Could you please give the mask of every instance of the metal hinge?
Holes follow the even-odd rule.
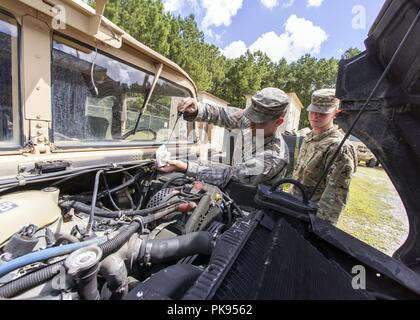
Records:
[[[56,148],[54,144],[50,142],[48,138],[43,138],[42,140],[38,138],[37,139],[37,143],[33,143],[35,142],[31,140],[24,146],[24,153],[29,153],[37,155],[42,154],[49,154],[53,151],[57,149]]]

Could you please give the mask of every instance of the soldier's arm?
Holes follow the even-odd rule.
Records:
[[[230,115],[225,108],[220,107],[209,104],[199,103],[197,113],[198,114],[194,115],[185,114],[184,119],[191,122],[192,121],[205,122],[209,123],[229,129],[242,129],[245,125],[244,118],[236,115]]]
[[[346,205],[348,199],[350,183],[356,167],[356,163],[354,157],[354,153],[350,146],[343,146],[343,150],[336,160],[327,178],[326,188],[321,197],[319,204],[318,217],[328,221],[334,225],[336,225],[340,216]],[[332,150],[326,160],[329,161],[334,151]]]
[[[257,156],[243,163],[240,163],[232,166],[219,164],[215,164],[201,165],[197,163],[191,162],[188,163],[187,175],[210,184],[212,184],[223,188],[231,181],[233,181],[249,185],[256,186],[261,183],[267,182],[280,175],[285,176],[287,170],[288,160],[287,158],[283,159],[268,153],[267,153]]]

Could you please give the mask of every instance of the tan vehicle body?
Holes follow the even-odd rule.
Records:
[[[150,158],[154,155],[157,145],[134,143],[122,146],[114,145],[106,147],[78,147],[58,148],[51,140],[52,120],[52,94],[51,57],[53,37],[72,40],[97,49],[108,55],[154,75],[156,79],[164,79],[188,91],[192,97],[197,97],[197,90],[193,81],[178,65],[139,42],[111,22],[102,15],[107,1],[98,0],[96,11],[80,0],[49,0],[48,2],[40,0],[2,0],[0,4],[1,11],[15,19],[20,30],[19,61],[13,65],[13,82],[19,85],[14,86],[13,103],[20,115],[20,128],[15,125],[14,131],[19,130],[21,148],[0,148],[0,180],[14,181],[18,180],[25,184],[25,176],[30,175],[35,163],[58,160],[71,161],[71,169],[113,163],[126,163]],[[57,30],[54,26],[57,12],[52,9],[56,7],[65,12],[65,27]],[[192,146],[187,144],[181,147],[181,154]],[[171,123],[176,119],[170,119]]]
[[[357,155],[359,163],[361,162],[365,162],[367,166],[372,167],[374,167],[378,165],[378,161],[374,155],[367,147],[364,143],[358,140],[353,138],[354,139],[350,139],[351,143],[353,144],[357,151]]]

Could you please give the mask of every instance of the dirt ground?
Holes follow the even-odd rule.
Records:
[[[353,179],[351,184],[349,201],[345,211],[342,215],[338,224],[339,228],[385,253],[391,255],[404,243],[408,235],[408,222],[405,209],[396,190],[385,172],[382,168],[370,168],[359,166],[356,174]]]

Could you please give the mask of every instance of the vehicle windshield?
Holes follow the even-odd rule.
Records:
[[[176,119],[176,108],[178,103],[182,98],[190,96],[190,92],[186,89],[161,78],[158,82],[149,103],[142,116],[136,131],[135,127],[140,111],[143,107],[154,80],[154,75],[109,56],[61,37],[55,36],[53,46],[52,67],[53,135],[55,144],[59,146],[80,145],[91,145],[139,143],[159,143],[164,141]],[[186,123],[180,123],[173,141],[188,142],[188,127]]]
[[[0,13],[0,148],[17,147],[19,142],[19,104],[18,81],[18,32],[17,23],[11,18]]]

